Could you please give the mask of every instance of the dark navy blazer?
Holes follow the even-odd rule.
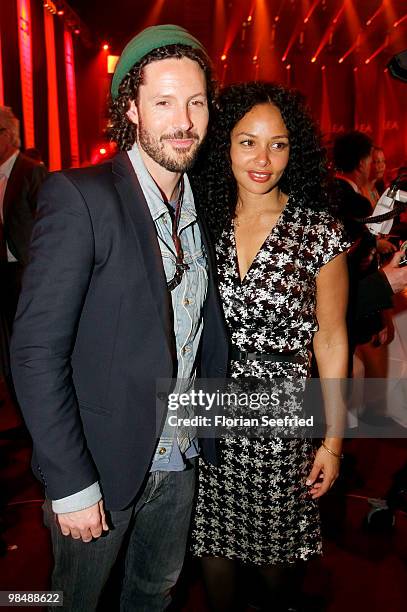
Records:
[[[24,278],[12,340],[12,372],[18,399],[34,442],[33,467],[46,486],[48,498],[59,499],[84,489],[96,480],[100,481],[107,508],[112,510],[124,508],[135,498],[147,474],[160,431],[159,427],[166,409],[166,398],[156,390],[157,378],[171,378],[174,373],[174,345],[169,296],[153,220],[127,153],[120,153],[110,161],[98,166],[52,174],[45,183],[39,195],[38,215],[34,228],[29,261]],[[214,280],[214,260],[204,225],[200,222],[203,240],[209,256],[209,287],[204,309],[204,327],[201,346],[200,375],[207,378],[225,377],[227,364],[227,341],[222,313]],[[203,445],[207,460],[215,462],[216,456],[214,440],[205,440]]]

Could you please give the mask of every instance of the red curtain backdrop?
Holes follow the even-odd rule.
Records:
[[[54,16],[44,8],[45,39],[46,49],[48,104],[48,131],[49,153],[49,160],[48,165],[50,171],[61,169],[61,154],[60,141],[59,118],[59,107],[56,64],[55,39],[54,30]]]
[[[75,65],[74,52],[71,32],[66,29],[64,34],[65,54],[65,62],[67,87],[68,105],[68,109],[70,132],[71,160],[71,166],[75,167],[79,166],[79,151],[78,136],[77,113],[76,87],[75,72]]]
[[[2,58],[1,39],[1,30],[0,32],[0,105],[4,106],[4,94],[3,77]]]
[[[21,85],[23,108],[23,121],[25,144],[26,148],[35,146],[34,123],[33,79],[32,60],[31,12],[30,0],[17,0],[18,27],[20,62]]]
[[[44,162],[52,170],[70,167],[72,163],[71,150],[70,118],[68,110],[65,41],[65,23],[63,18],[44,10],[43,3],[38,0],[0,0],[0,103],[11,107],[20,121],[22,149],[34,146],[40,150]],[[73,163],[77,166],[80,162],[77,145]],[[76,43],[81,44],[79,40],[72,42],[72,49]],[[78,140],[78,126],[76,132],[76,144]],[[76,97],[76,92],[71,88],[71,92]],[[87,138],[86,127],[83,138]],[[75,101],[71,107],[77,106]]]

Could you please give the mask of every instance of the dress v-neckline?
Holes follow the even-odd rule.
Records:
[[[272,228],[269,233],[264,240],[254,257],[252,261],[243,278],[241,276],[240,272],[236,241],[235,230],[233,220],[231,226],[231,238],[233,250],[234,251],[233,256],[234,265],[235,269],[235,273],[238,279],[240,285],[243,285],[257,260],[260,254],[264,249],[266,245],[270,239],[278,229],[281,223],[286,211],[290,201],[290,197],[289,197],[275,224]]]

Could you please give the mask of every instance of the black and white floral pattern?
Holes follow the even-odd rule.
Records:
[[[305,482],[313,463],[314,450],[311,439],[252,439],[241,437],[224,437],[221,441],[221,466],[215,467],[200,460],[199,490],[192,537],[192,549],[196,556],[218,556],[259,565],[293,562],[320,554],[322,550],[318,504],[309,496]],[[347,248],[342,226],[326,212],[308,210],[291,196],[277,223],[260,249],[244,279],[240,281],[233,227],[226,229],[217,246],[217,259],[220,291],[227,325],[232,343],[242,351],[265,353],[299,351],[303,358],[302,363],[245,361],[231,361],[229,375],[233,378],[303,378],[309,376],[309,347],[317,327],[315,312],[316,300],[316,277],[321,267]]]

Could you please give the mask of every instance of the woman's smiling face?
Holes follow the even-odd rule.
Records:
[[[235,126],[231,133],[231,139],[230,154],[232,171],[237,182],[239,194],[243,197],[244,193],[261,195],[270,192],[278,183],[288,163],[290,147],[288,131],[278,108],[270,103],[255,105]]]

